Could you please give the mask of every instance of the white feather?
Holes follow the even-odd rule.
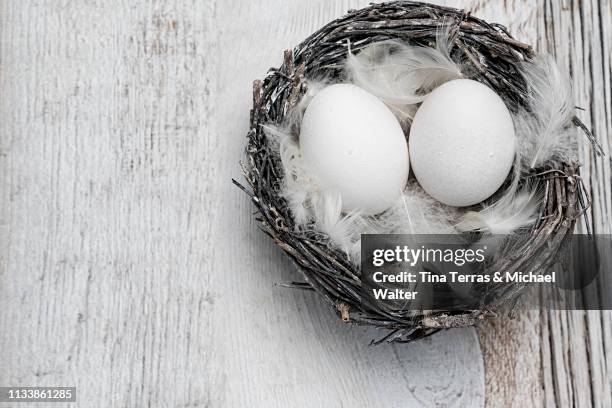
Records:
[[[334,245],[348,254],[350,260],[357,264],[360,260],[360,239],[362,233],[377,233],[376,227],[371,223],[372,217],[365,216],[359,212],[353,212],[346,214],[342,214],[342,200],[340,194],[335,191],[327,190],[315,195],[313,199],[314,203],[313,208],[315,223],[317,230],[326,234]]]
[[[477,212],[472,211],[468,212],[462,216],[459,222],[455,227],[459,230],[464,232],[473,231],[486,232],[492,234],[510,234],[522,228],[530,227],[537,221],[540,197],[535,189],[527,188],[512,195],[506,195],[499,200]]]
[[[275,144],[283,167],[284,174],[281,195],[287,202],[297,225],[305,225],[313,220],[311,197],[318,190],[316,181],[306,167],[301,156],[297,140],[291,134],[287,129],[271,125],[264,125],[263,128],[270,142]]]
[[[531,225],[536,221],[541,197],[537,190],[536,185],[527,183],[520,187],[520,183],[523,173],[520,155],[517,153],[510,175],[510,181],[504,191],[498,194],[491,204],[484,205],[480,211],[469,211],[463,214],[455,226],[456,229],[462,232],[486,232],[492,234],[509,234]],[[518,146],[518,140],[514,141]]]
[[[543,55],[521,65],[521,70],[529,88],[528,99],[528,110],[520,112],[515,116],[515,127],[519,142],[518,149],[522,165],[527,169],[536,168],[551,160],[573,158],[576,153],[576,128],[571,124],[575,114],[575,109],[570,79],[562,73],[552,57],[548,55]]]
[[[423,46],[411,46],[395,41],[386,41],[370,44],[355,54],[349,52],[345,67],[346,75],[351,82],[375,95],[385,102],[404,125],[414,117],[418,103],[422,102],[428,93],[436,87],[450,80],[462,77],[461,66],[451,58],[452,43],[449,41],[448,28],[439,30],[435,48]]]
[[[542,197],[535,185],[527,184],[519,189],[519,181],[524,174],[552,160],[571,158],[575,153],[575,129],[571,124],[574,114],[573,96],[569,79],[563,75],[553,59],[549,56],[538,56],[533,61],[522,63],[521,70],[529,88],[527,96],[528,106],[513,115],[516,137],[516,156],[509,186],[492,204],[486,206],[479,211],[471,211],[464,214],[456,225],[457,229],[463,231],[481,231],[493,234],[508,234],[534,224],[537,220],[539,207]]]
[[[456,233],[452,225],[453,220],[456,216],[456,210],[451,207],[446,206],[435,200],[424,191],[416,181],[411,180],[394,206],[389,209],[378,217],[376,221],[377,229],[390,233],[419,234],[451,234]]]
[[[365,215],[359,212],[343,214],[341,210],[342,204],[340,195],[336,192],[328,190],[315,194],[313,200],[314,204],[312,216],[315,221],[315,227],[320,231],[328,235],[331,242],[337,247],[345,251],[353,262],[359,263],[360,259],[361,244],[360,240],[361,234],[457,234],[453,226],[453,221],[456,217],[456,210],[441,204],[426,194],[416,182],[411,181],[395,204],[383,213],[376,216]]]

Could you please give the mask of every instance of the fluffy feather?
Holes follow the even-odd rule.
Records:
[[[323,193],[319,190],[318,183],[312,172],[308,170],[301,156],[298,139],[300,124],[307,106],[315,95],[328,84],[326,80],[308,80],[306,84],[306,92],[301,98],[298,104],[289,111],[282,126],[271,124],[261,125],[273,150],[278,152],[283,168],[284,174],[281,195],[287,202],[297,226],[305,226],[313,222],[317,222],[326,227],[326,232],[331,232],[331,228],[327,228],[335,223],[330,215],[334,213],[331,198],[324,195],[324,203],[319,200]]]
[[[541,198],[535,185],[527,183],[520,188],[520,180],[523,173],[520,154],[516,153],[514,163],[510,175],[510,181],[503,192],[499,193],[491,204],[484,205],[480,211],[469,211],[463,214],[455,226],[457,230],[464,232],[486,232],[492,234],[509,234],[531,225],[536,221]],[[515,142],[518,151],[518,137]]]
[[[393,206],[381,214],[374,216],[365,215],[359,212],[343,214],[341,210],[342,204],[340,195],[332,191],[326,191],[313,194],[314,203],[312,217],[318,230],[328,235],[332,243],[339,248],[345,251],[353,262],[359,263],[361,252],[360,234],[370,233],[383,234],[457,234],[452,224],[456,216],[456,210],[446,207],[426,194],[416,182],[409,182],[401,196]]]
[[[576,128],[571,125],[574,115],[573,95],[569,79],[564,76],[551,56],[538,56],[533,61],[522,63],[521,70],[529,88],[527,96],[528,106],[513,115],[516,137],[516,156],[510,183],[504,192],[491,204],[486,206],[479,211],[471,211],[463,215],[455,227],[461,231],[481,231],[496,234],[508,234],[532,225],[536,222],[540,203],[542,198],[535,185],[526,184],[519,190],[519,181],[523,174],[552,160],[572,158],[575,153]]]
[[[377,233],[376,227],[370,222],[372,218],[364,215],[359,212],[353,212],[346,214],[342,214],[342,200],[340,194],[334,191],[325,191],[314,195],[313,217],[317,230],[326,234],[334,245],[348,254],[350,260],[359,264],[361,251],[360,242],[361,233]]]
[[[532,226],[537,221],[540,198],[536,190],[527,188],[513,195],[507,195],[501,199],[477,212],[470,211],[463,215],[456,228],[461,231],[473,231],[486,232],[492,234],[510,234],[520,229]]]
[[[428,92],[447,81],[462,77],[461,66],[451,58],[452,43],[449,39],[448,27],[438,31],[436,48],[421,46],[409,46],[396,41],[386,41],[370,44],[355,54],[349,52],[345,67],[346,74],[350,82],[368,91],[383,100],[394,112],[400,121],[404,124],[410,121],[416,112],[417,104],[423,101]]]
[[[283,184],[281,194],[287,201],[295,221],[297,225],[305,225],[312,220],[311,197],[317,189],[317,183],[307,169],[303,162],[299,149],[298,143],[296,139],[287,128],[283,128],[271,125],[264,125],[263,128],[270,142],[275,144],[284,170]]]
[[[576,128],[571,124],[575,114],[575,110],[570,79],[563,74],[550,55],[537,56],[533,61],[523,63],[521,67],[522,73],[529,87],[528,99],[528,110],[520,112],[515,116],[515,127],[519,142],[518,149],[522,165],[527,169],[536,168],[551,160],[574,158],[576,150]]]
[[[404,191],[394,206],[389,209],[378,217],[376,224],[379,230],[383,230],[387,233],[422,234],[452,234],[457,232],[453,227],[453,220],[456,216],[456,209],[444,205],[434,199],[425,192],[416,181],[412,180],[408,182]]]

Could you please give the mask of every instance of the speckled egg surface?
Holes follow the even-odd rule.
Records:
[[[428,96],[419,108],[412,123],[409,138],[410,163],[416,178],[426,192],[439,201],[451,206],[463,207],[479,203],[494,194],[502,185],[512,166],[515,154],[515,135],[512,117],[502,99],[490,88],[474,80],[461,79],[448,82],[437,88]]]

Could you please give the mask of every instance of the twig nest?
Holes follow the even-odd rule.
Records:
[[[425,100],[417,111],[410,129],[409,146],[412,168],[417,179],[426,192],[436,199],[447,205],[460,207],[473,205],[483,201],[495,193],[505,181],[512,166],[515,155],[515,134],[512,118],[503,100],[488,87],[474,80],[458,79],[446,83],[435,89]]]
[[[525,288],[521,285],[487,286],[481,310],[437,311],[393,310],[362,297],[363,282],[359,265],[359,233],[369,232],[446,234],[451,230],[492,233],[528,230],[510,245],[499,245],[487,265],[492,270],[516,266],[524,270],[553,258],[589,201],[584,196],[577,165],[571,158],[579,127],[592,136],[575,115],[570,86],[551,59],[537,57],[530,46],[514,40],[503,26],[488,23],[460,10],[422,3],[398,1],[357,9],[321,28],[285,55],[283,65],[254,83],[252,112],[243,171],[248,187],[239,186],[251,196],[262,229],[294,260],[305,281],[293,283],[296,288],[315,290],[345,322],[377,326],[389,331],[384,341],[412,341],[442,329],[474,324],[499,310],[499,305],[515,302]],[[411,178],[391,208],[373,216],[354,209],[376,213],[389,205],[408,174],[408,156],[397,120],[407,131],[418,107],[431,91],[443,84],[421,107],[412,127],[411,159],[417,179],[436,201]],[[311,99],[321,78],[330,83],[352,82],[385,102],[386,107],[350,87],[331,87],[329,101]],[[462,96],[447,108],[425,109],[437,93],[453,91]],[[455,178],[453,168],[470,162],[471,167],[464,178]],[[326,189],[339,189],[339,184],[346,185],[342,202]],[[462,102],[466,89],[478,96],[470,104]],[[370,197],[364,197],[355,186],[366,182]],[[457,205],[478,204],[467,209],[449,208],[439,201]],[[442,125],[454,127],[454,139],[447,138]],[[513,118],[518,145],[511,144],[513,129],[507,111]],[[480,85],[450,81],[462,78],[478,81]],[[448,195],[446,189],[469,185]],[[333,121],[325,109],[337,109]],[[436,173],[426,166],[437,160]],[[340,132],[336,127],[341,122],[349,131]],[[378,112],[366,119],[362,112]],[[340,159],[349,165],[339,168]],[[445,182],[437,189],[435,181]]]

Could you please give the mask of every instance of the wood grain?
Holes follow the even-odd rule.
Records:
[[[214,3],[195,1],[84,1],[1,1],[2,65],[0,115],[2,183],[0,302],[0,385],[77,385],[80,406],[205,406],[211,391],[202,379],[212,360],[206,342],[211,334],[210,313],[213,308],[205,265],[216,246],[210,235],[215,220],[209,217],[209,180],[214,178],[214,167],[205,164],[218,160],[209,107],[217,85],[212,57],[218,33],[214,20]]]
[[[319,26],[362,2],[292,1],[228,2],[181,0],[0,1],[0,166],[1,170],[0,249],[0,385],[77,385],[79,406],[132,407],[148,406],[189,407],[290,406],[482,406],[484,399],[483,364],[474,329],[452,331],[413,345],[369,347],[367,342],[380,333],[344,326],[310,293],[294,292],[274,285],[296,278],[294,267],[255,226],[247,198],[231,185],[230,177],[238,177],[250,102],[251,81],[264,75],[268,67],[279,64],[283,49],[291,46]]]
[[[77,385],[79,406],[137,407],[142,406],[228,407],[241,406],[483,406],[494,406],[612,406],[612,321],[610,313],[556,312],[527,314],[504,325],[496,321],[478,331],[484,357],[484,364],[474,329],[448,331],[416,344],[372,347],[366,345],[376,332],[344,326],[312,294],[292,291],[274,285],[296,278],[294,267],[254,225],[249,202],[229,181],[240,174],[238,165],[248,122],[251,81],[280,63],[283,51],[329,20],[368,1],[303,1],[94,0],[78,2],[59,0],[0,1],[0,385]],[[554,53],[561,64],[572,72],[582,119],[594,129],[609,156],[593,159],[586,149],[582,152],[583,172],[593,200],[592,220],[595,232],[611,234],[612,190],[610,162],[612,119],[611,101],[612,7],[610,1],[449,0],[437,2],[467,8],[479,16],[506,24],[518,38]]]
[[[286,282],[297,278],[295,269],[272,243],[257,230],[251,216],[252,207],[242,194],[228,184],[221,184],[216,196],[228,196],[234,199],[220,202],[214,213],[221,222],[218,231],[237,230],[234,236],[225,235],[217,254],[214,268],[234,271],[238,276],[216,275],[212,287],[217,294],[219,311],[213,318],[216,367],[224,367],[212,381],[223,406],[356,406],[480,406],[484,403],[482,361],[473,330],[446,333],[420,343],[370,348],[367,343],[376,333],[342,325],[334,314],[311,293],[300,293],[273,286],[273,282]],[[365,5],[366,1],[352,2],[319,1],[266,1],[245,3],[238,12],[231,4],[219,6],[219,21],[233,21],[220,38],[220,48],[228,51],[221,66],[219,81],[223,90],[219,97],[219,131],[224,139],[222,156],[231,158],[230,163],[221,170],[224,178],[239,177],[239,169],[233,164],[242,157],[252,80],[263,76],[269,67],[281,65],[283,50],[296,44],[313,31],[348,9]],[[235,256],[248,252],[248,258]],[[233,292],[237,298],[222,295]]]
[[[612,407],[612,312],[600,312],[556,311],[526,314],[509,323],[493,322],[478,331],[484,355],[486,374],[486,400],[489,407],[527,406],[568,407]],[[612,234],[612,189],[610,160],[612,149],[611,66],[612,44],[612,4],[609,0],[571,1],[542,0],[536,1],[505,1],[475,0],[463,3],[464,7],[480,17],[506,25],[515,36],[524,41],[535,45],[539,51],[553,54],[561,67],[572,75],[577,105],[585,109],[579,117],[594,130],[606,153],[605,157],[594,157],[590,148],[584,147],[581,152],[582,172],[593,202],[589,215],[594,233]],[[611,269],[612,265],[601,265],[601,271],[607,274]],[[606,294],[612,293],[612,285],[608,275]]]

